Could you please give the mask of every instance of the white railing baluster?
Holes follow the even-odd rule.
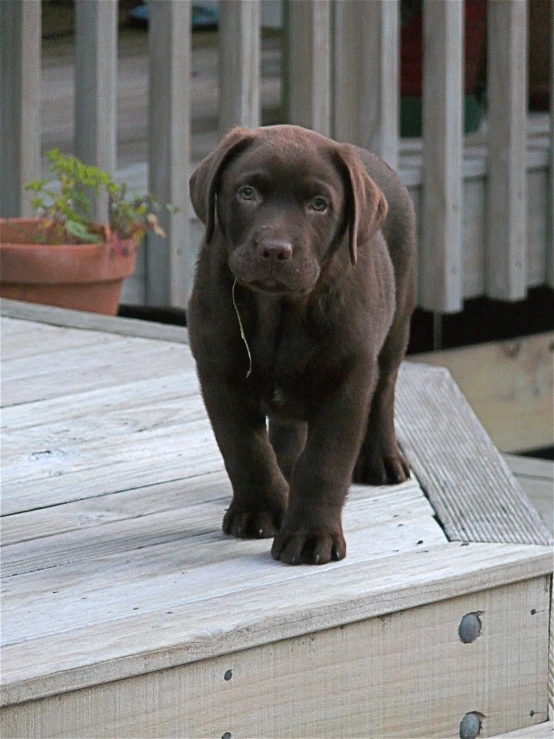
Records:
[[[420,306],[440,313],[456,311],[462,309],[462,261],[461,256],[462,198],[462,119],[463,85],[462,57],[463,41],[463,2],[459,0],[425,0],[423,7],[423,149],[422,234],[420,265]]]
[[[220,133],[224,133],[234,126],[239,125],[250,128],[260,125],[261,112],[260,104],[261,48],[261,9],[259,0],[220,0],[219,7],[219,125]]]
[[[179,208],[179,212],[171,214],[164,210],[160,211],[159,218],[168,238],[163,239],[149,232],[146,259],[146,304],[185,307],[187,299],[187,292],[190,280],[187,250],[189,246],[189,205],[188,186],[190,151],[191,0],[165,0],[150,3],[149,36],[149,65],[148,188],[151,193]]]
[[[111,172],[116,170],[116,157],[117,135],[116,129],[117,52],[118,0],[104,0],[98,3],[87,0],[75,0],[75,28],[76,34],[75,57],[75,154],[83,161]],[[98,220],[105,221],[107,217],[107,198],[102,198],[95,205],[95,213]]]
[[[339,141],[349,141],[371,150],[383,157],[393,168],[397,168],[398,136],[398,57],[399,51],[398,0],[341,0],[335,4],[334,63],[334,90],[333,135]]]
[[[329,136],[331,131],[331,71],[330,52],[331,30],[331,0],[290,0],[288,4],[288,71],[286,83],[288,95],[288,122],[304,126]]]
[[[527,103],[527,9],[525,0],[495,0],[488,3],[488,155],[487,219],[486,292],[491,298],[520,299],[526,295],[526,127]]]
[[[40,143],[41,139],[40,116],[41,32],[41,0],[11,0],[7,2],[0,2],[0,142],[0,214],[5,217],[28,216],[32,214],[31,203],[34,194],[23,191],[24,184],[40,177]]]

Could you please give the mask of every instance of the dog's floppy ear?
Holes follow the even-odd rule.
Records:
[[[354,266],[357,260],[357,245],[366,242],[383,226],[388,210],[388,204],[384,195],[367,173],[354,148],[350,145],[345,144],[338,147],[339,163],[344,174],[346,187],[346,215],[349,232],[349,247],[351,262]]]
[[[195,212],[198,217],[206,226],[206,244],[211,241],[215,227],[215,210],[217,190],[221,174],[230,160],[247,146],[253,139],[254,135],[253,131],[237,127],[230,131],[223,139],[215,150],[203,160],[190,178],[189,185],[191,201]]]

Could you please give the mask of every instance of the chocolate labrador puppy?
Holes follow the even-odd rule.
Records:
[[[190,188],[194,212],[207,227],[188,311],[189,336],[205,403],[233,488],[233,499],[223,519],[223,532],[239,537],[274,537],[272,557],[288,564],[322,564],[345,557],[346,549],[340,515],[353,474],[356,481],[378,484],[398,483],[409,477],[409,468],[397,445],[394,427],[394,391],[398,368],[406,349],[414,297],[415,216],[410,197],[397,175],[379,157],[352,145],[340,144],[307,129],[287,124],[249,130],[235,128],[191,175]]]

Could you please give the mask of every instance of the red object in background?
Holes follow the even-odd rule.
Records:
[[[408,0],[406,7],[408,13],[412,16],[408,23],[401,28],[401,63],[400,67],[401,81],[401,95],[406,96],[422,96],[422,74],[423,52],[422,26],[423,22],[421,4],[418,0]],[[464,89],[466,95],[475,91],[476,82],[482,67],[486,44],[486,28],[487,0],[465,0],[465,74]]]

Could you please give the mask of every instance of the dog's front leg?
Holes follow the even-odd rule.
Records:
[[[217,442],[223,457],[233,489],[233,500],[223,519],[223,532],[242,538],[265,538],[274,536],[280,527],[287,506],[288,485],[281,472],[269,440],[264,416],[255,409],[243,389],[221,377],[207,377],[199,372],[204,400]]]
[[[342,530],[342,510],[365,428],[371,395],[374,388],[377,374],[376,362],[363,364],[352,371],[333,395],[321,403],[308,420],[308,433],[305,447],[295,465],[290,486],[288,509],[281,528],[274,541],[272,548],[272,557],[288,564],[324,564],[333,559],[340,560],[346,556],[346,545]]]

